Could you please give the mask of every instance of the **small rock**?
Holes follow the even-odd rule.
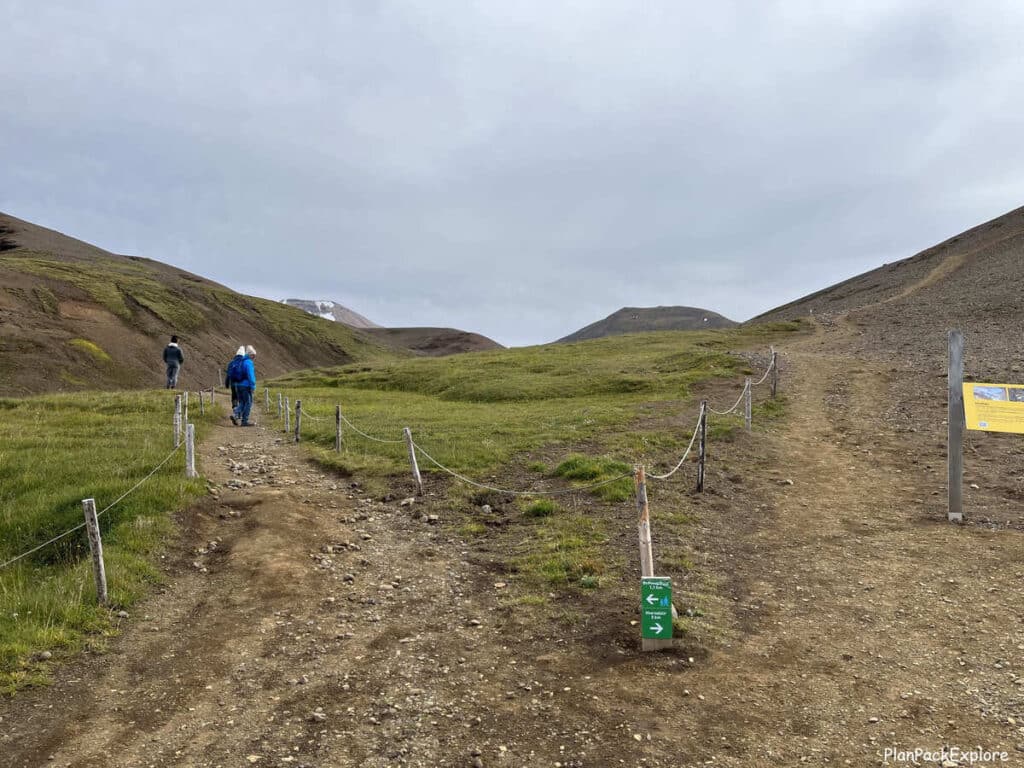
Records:
[[[121,619],[128,619],[129,615],[127,611],[122,610],[117,613],[117,617]]]
[[[38,654],[39,659],[44,661],[52,659],[52,653],[48,651],[44,651]]]
[[[484,768],[484,764],[481,757],[477,756],[472,758],[471,764],[472,768]]]
[[[975,483],[971,483],[968,488],[975,490],[979,490],[980,486],[979,485]]]
[[[484,504],[481,508],[481,512],[485,514],[491,514],[492,512],[492,507],[488,504]]]
[[[325,722],[327,719],[327,715],[322,710],[318,709],[310,714],[308,720],[310,722]]]
[[[778,482],[779,485],[788,486],[793,486],[795,482],[791,479],[783,479]]]
[[[481,626],[482,622],[478,619],[472,619],[468,621],[468,625],[472,627],[476,627]]]
[[[434,524],[440,521],[439,516],[435,514],[431,514],[426,517],[426,521],[430,524]]]
[[[412,506],[416,501],[414,497],[409,497],[404,499],[400,503],[400,507],[405,507]]]

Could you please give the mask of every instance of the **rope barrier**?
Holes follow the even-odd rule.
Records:
[[[342,412],[341,414],[341,420],[345,423],[354,431],[358,434],[372,441],[384,444],[401,444],[405,442],[403,439],[395,440],[390,440],[378,438],[367,434],[350,422]]]
[[[698,418],[698,423],[694,430],[691,440],[687,448],[682,457],[674,468],[669,472],[663,475],[647,475],[647,479],[664,480],[669,478],[679,470],[690,454],[700,430],[700,421]]]
[[[745,384],[738,399],[733,407],[724,411],[719,411],[708,406],[708,410],[712,413],[723,416],[733,413],[741,404],[747,392],[747,385]]]
[[[446,473],[466,483],[483,489],[516,496],[549,496],[562,495],[590,490],[614,483],[625,478],[633,477],[631,473],[626,473],[616,477],[586,486],[581,486],[555,491],[518,491],[499,488],[477,482],[457,473],[441,464],[414,442],[413,446],[425,458]]]
[[[774,368],[776,363],[776,358],[773,356],[772,360],[769,365],[767,369],[761,379],[753,384],[752,386],[758,386],[764,383]]]
[[[109,511],[148,480],[180,450],[182,446],[178,446],[147,475],[134,486],[97,514],[97,518]],[[0,570],[56,542],[85,527],[84,522],[48,541],[1,564]]]
[[[318,417],[309,412],[304,406],[301,410],[302,416],[311,420],[315,422],[322,422],[330,420],[326,417]]]

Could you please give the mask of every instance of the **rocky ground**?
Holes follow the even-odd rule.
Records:
[[[217,429],[200,456],[212,495],[182,518],[185,541],[168,555],[168,585],[128,616],[108,652],[57,666],[55,685],[0,702],[0,764],[7,766],[563,766],[716,766],[883,765],[888,749],[982,748],[1007,754],[1005,765],[1024,764],[1024,569],[1020,517],[1013,500],[1024,467],[1014,443],[976,440],[967,461],[969,525],[953,527],[944,521],[944,378],[916,364],[850,355],[857,328],[837,321],[783,350],[787,415],[778,425],[721,448],[708,494],[658,491],[652,514],[658,558],[658,509],[685,508],[699,520],[692,530],[693,581],[680,589],[714,592],[715,631],[672,653],[640,654],[635,610],[610,593],[553,592],[546,605],[532,605],[500,555],[460,536],[448,517],[443,493],[409,502],[401,482],[384,494],[366,494],[357,480],[328,475],[304,460],[297,447],[270,429]],[[623,558],[633,558],[636,544],[627,504],[619,546]],[[968,765],[951,752],[931,764]]]

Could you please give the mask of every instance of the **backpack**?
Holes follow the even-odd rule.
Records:
[[[235,357],[229,364],[227,371],[227,377],[230,384],[238,384],[247,381],[247,376],[244,364],[245,357]]]

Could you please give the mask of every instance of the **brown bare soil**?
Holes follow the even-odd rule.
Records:
[[[694,567],[676,581],[677,606],[703,605],[676,651],[643,655],[638,649],[636,565],[628,566],[621,581],[597,590],[556,590],[545,605],[532,604],[503,546],[504,532],[468,540],[459,534],[442,479],[431,479],[426,497],[407,508],[398,504],[412,489],[400,483],[373,499],[354,480],[325,475],[271,429],[218,429],[201,454],[215,494],[184,515],[182,548],[169,557],[167,586],[129,617],[108,653],[58,666],[55,685],[0,702],[0,752],[8,766],[718,766],[882,765],[886,748],[940,750],[943,746],[1007,751],[1010,765],[1024,758],[1024,631],[1021,493],[1024,455],[1009,438],[974,439],[967,460],[969,525],[953,526],[944,521],[944,377],[916,360],[862,354],[862,328],[835,317],[782,351],[786,417],[774,426],[713,445],[707,493],[693,494],[689,469],[651,492],[656,561],[670,546],[658,518],[681,511],[695,519],[685,539]],[[592,505],[576,502],[617,523],[609,557],[636,564],[635,514],[631,505]],[[649,419],[668,419],[688,430],[689,415],[652,408]],[[705,394],[724,404],[736,392],[714,387]]]

